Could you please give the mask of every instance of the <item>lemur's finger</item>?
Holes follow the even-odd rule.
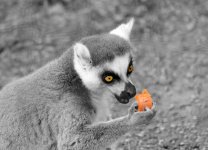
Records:
[[[153,102],[153,105],[151,110],[155,113],[157,112],[157,106],[156,102]]]
[[[128,111],[128,114],[131,116],[134,112],[134,110],[131,106]]]
[[[138,103],[134,102],[129,109],[129,111],[128,111],[130,116],[133,115],[136,109],[135,106],[136,108],[137,104]]]
[[[149,114],[149,115],[153,115],[154,113],[150,108],[146,107],[145,108],[145,112]]]
[[[151,112],[151,109],[149,107],[145,107],[145,109],[147,112]]]

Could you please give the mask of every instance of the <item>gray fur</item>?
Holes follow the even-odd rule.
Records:
[[[59,58],[53,61],[31,74],[7,85],[0,91],[0,150],[98,150],[113,143],[121,136],[138,125],[147,123],[151,120],[155,113],[154,109],[143,113],[135,113],[133,105],[131,108],[128,115],[106,122],[93,123],[92,121],[96,114],[95,108],[91,100],[90,89],[87,89],[82,83],[80,78],[74,69],[73,64],[73,49],[69,49]],[[117,55],[121,55],[130,50],[130,46],[122,39],[112,35],[102,35],[98,36],[94,36],[81,40],[90,50],[90,51],[94,65],[98,65],[104,61],[113,59]]]
[[[100,64],[102,64],[107,61],[112,61],[115,57],[116,56],[120,56],[125,54],[126,53],[131,51],[132,49],[132,48],[129,42],[115,35],[109,34],[104,34],[100,35],[96,35],[88,37],[82,39],[81,42],[82,43],[87,46],[90,52],[94,67]]]

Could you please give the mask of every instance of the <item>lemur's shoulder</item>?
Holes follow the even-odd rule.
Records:
[[[15,95],[15,100],[21,102],[25,103],[34,101],[34,103],[43,102],[56,102],[60,101],[63,95],[67,93],[73,97],[78,97],[82,95],[82,93],[86,95],[87,95],[88,91],[84,86],[81,81],[81,80],[74,69],[73,60],[73,50],[74,49],[70,48],[68,50],[63,53],[60,57],[48,63],[42,67],[24,77],[23,77],[12,82],[7,84],[0,92],[1,97],[0,101],[4,101],[3,96],[6,99],[4,100],[9,102],[9,95],[14,97]]]

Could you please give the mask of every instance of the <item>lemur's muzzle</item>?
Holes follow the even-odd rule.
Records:
[[[127,84],[126,82],[125,89],[125,90],[121,92],[122,93],[118,96],[119,95],[115,95],[116,99],[121,103],[126,104],[130,101],[128,100],[135,96],[136,93],[136,89],[134,85],[129,82]]]

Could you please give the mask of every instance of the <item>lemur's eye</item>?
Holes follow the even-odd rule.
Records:
[[[129,65],[127,69],[127,76],[129,76],[134,70],[132,57],[129,63]]]
[[[113,76],[107,76],[103,79],[105,79],[105,81],[109,83],[109,82],[113,81]]]
[[[102,79],[104,83],[108,84],[116,82],[120,80],[120,77],[115,73],[111,71],[106,71],[102,73],[101,76]]]
[[[133,65],[130,65],[128,68],[128,73],[129,73],[133,72],[134,68]]]

